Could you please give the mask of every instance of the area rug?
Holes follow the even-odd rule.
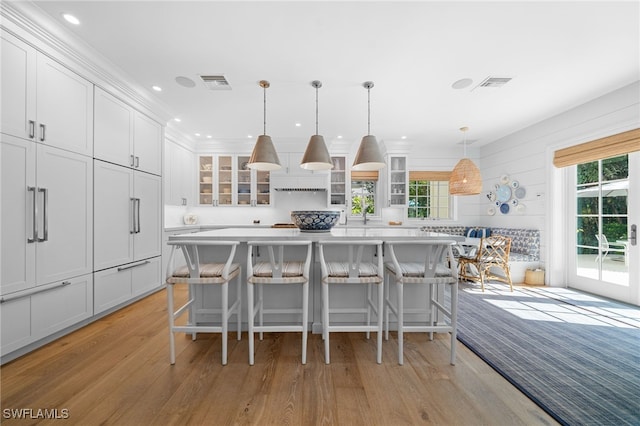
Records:
[[[565,289],[556,289],[545,287],[515,288],[513,293],[503,284],[489,284],[484,293],[475,285],[461,282],[459,296],[458,339],[560,423],[566,425],[640,425],[640,308]]]

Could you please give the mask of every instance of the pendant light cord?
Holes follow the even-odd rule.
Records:
[[[467,158],[466,147],[466,132],[468,131],[468,127],[465,126],[460,128],[460,129],[463,133],[463,158]]]
[[[264,107],[263,114],[263,135],[266,135],[266,87],[263,86],[263,109]]]
[[[370,135],[370,87],[367,87],[368,97],[368,124],[367,135]]]
[[[318,135],[318,87],[316,84],[316,101],[315,99],[316,105],[316,130],[315,134]]]

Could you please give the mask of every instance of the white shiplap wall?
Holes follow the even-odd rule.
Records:
[[[541,230],[543,263],[546,267],[549,284],[563,287],[566,283],[564,263],[564,254],[573,249],[567,242],[566,218],[569,213],[563,203],[565,187],[564,182],[565,171],[552,166],[553,152],[558,149],[640,127],[640,82],[636,82],[599,98],[517,132],[482,148],[479,161],[483,179],[484,193],[490,191],[503,174],[507,174],[527,189],[527,195],[522,202],[527,207],[524,214],[509,213],[505,215],[498,213],[490,217],[486,212],[490,204],[484,195],[481,200],[479,222],[482,226],[499,227],[532,228]]]

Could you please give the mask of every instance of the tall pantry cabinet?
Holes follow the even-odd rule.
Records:
[[[2,65],[1,82],[2,133],[0,137],[1,184],[0,312],[1,332],[0,353],[4,355],[85,319],[93,316],[93,159],[93,84],[9,34],[2,31],[0,48]]]
[[[161,169],[163,129],[160,124],[111,95],[52,57],[19,38],[2,27],[0,49],[2,68],[0,87],[1,110],[0,119],[0,263],[0,353],[3,363],[97,317],[101,312],[118,307],[161,286],[161,230],[162,198]],[[25,31],[24,40],[32,40]]]
[[[161,220],[162,204],[161,167],[162,131],[161,126],[110,94],[96,87],[94,116],[96,130],[94,144],[95,226],[94,230],[95,310],[97,314],[157,287],[161,281]]]

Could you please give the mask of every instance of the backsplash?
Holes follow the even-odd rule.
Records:
[[[231,207],[220,207],[198,206],[189,207],[165,205],[165,227],[173,227],[183,225],[183,216],[187,213],[198,215],[198,224],[214,224],[231,225],[252,224],[254,220],[260,220],[260,224],[286,223],[291,222],[290,211],[297,210],[331,209],[327,204],[327,195],[325,191],[311,192],[297,192],[273,191],[273,206],[264,206],[249,207],[245,206]]]

